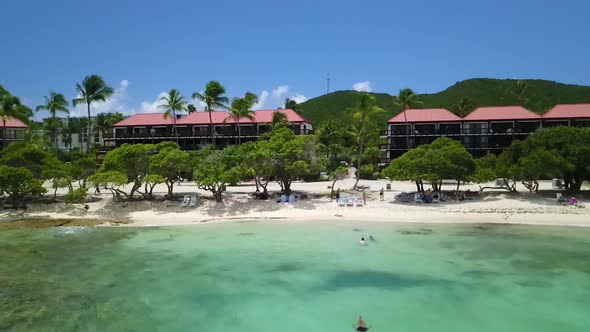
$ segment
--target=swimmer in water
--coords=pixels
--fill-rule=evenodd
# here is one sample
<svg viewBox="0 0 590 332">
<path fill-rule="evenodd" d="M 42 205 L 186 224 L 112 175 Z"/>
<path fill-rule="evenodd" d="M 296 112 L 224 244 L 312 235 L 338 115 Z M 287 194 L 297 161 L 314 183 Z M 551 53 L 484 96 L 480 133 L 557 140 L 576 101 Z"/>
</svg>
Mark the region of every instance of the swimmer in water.
<svg viewBox="0 0 590 332">
<path fill-rule="evenodd" d="M 372 241 L 376 241 L 374 237 L 371 235 L 369 235 L 369 239 Z"/>
<path fill-rule="evenodd" d="M 366 244 L 365 239 L 363 236 L 360 241 L 360 245 L 363 246 L 367 245 Z"/>
<path fill-rule="evenodd" d="M 363 316 L 359 316 L 358 321 L 355 327 L 355 325 L 352 326 L 354 327 L 356 331 L 359 331 L 364 332 L 369 330 L 370 328 L 369 326 L 368 328 L 362 317 Z"/>
</svg>

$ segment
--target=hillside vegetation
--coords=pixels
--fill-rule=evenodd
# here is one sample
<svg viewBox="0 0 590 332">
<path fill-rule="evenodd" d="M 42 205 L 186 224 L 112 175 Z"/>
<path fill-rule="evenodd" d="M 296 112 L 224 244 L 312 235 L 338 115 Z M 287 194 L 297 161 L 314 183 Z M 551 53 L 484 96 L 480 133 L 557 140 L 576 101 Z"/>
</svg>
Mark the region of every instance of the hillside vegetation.
<svg viewBox="0 0 590 332">
<path fill-rule="evenodd" d="M 517 89 L 518 80 L 508 79 L 480 79 L 464 80 L 438 93 L 420 95 L 425 108 L 436 107 L 443 107 L 451 110 L 451 106 L 457 103 L 463 98 L 470 98 L 477 106 L 492 106 L 515 105 L 521 104 L 532 111 L 542 114 L 557 104 L 590 102 L 590 86 L 572 85 L 543 80 L 519 80 L 526 83 L 527 88 L 521 101 L 512 93 Z M 346 123 L 351 120 L 351 114 L 345 110 L 355 105 L 359 99 L 360 92 L 347 90 L 345 91 L 338 91 L 311 99 L 301 104 L 299 108 L 301 113 L 317 127 L 330 120 Z M 385 109 L 385 113 L 376 120 L 383 123 L 400 112 L 394 105 L 394 96 L 384 93 L 370 93 L 376 97 L 376 105 Z"/>
</svg>

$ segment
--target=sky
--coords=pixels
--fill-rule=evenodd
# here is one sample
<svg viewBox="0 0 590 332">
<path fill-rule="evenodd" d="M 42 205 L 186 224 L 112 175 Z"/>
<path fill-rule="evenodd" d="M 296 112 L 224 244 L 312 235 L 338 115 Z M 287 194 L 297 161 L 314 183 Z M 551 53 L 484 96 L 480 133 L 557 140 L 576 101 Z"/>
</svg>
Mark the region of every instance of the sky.
<svg viewBox="0 0 590 332">
<path fill-rule="evenodd" d="M 207 81 L 218 80 L 225 86 L 231 99 L 251 90 L 261 98 L 256 109 L 276 109 L 288 96 L 300 102 L 326 93 L 328 74 L 330 78 L 330 91 L 351 89 L 396 94 L 402 88 L 411 88 L 420 93 L 436 93 L 461 80 L 477 77 L 506 78 L 539 78 L 574 84 L 590 85 L 590 19 L 590 0 L 469 0 L 359 1 L 337 0 L 165 1 L 103 0 L 98 2 L 78 1 L 7 0 L 2 3 L 0 62 L 0 84 L 33 108 L 52 90 L 62 93 L 69 99 L 76 97 L 75 84 L 81 82 L 87 74 L 100 74 L 116 91 L 108 102 L 93 106 L 93 113 L 115 111 L 127 114 L 158 111 L 159 97 L 172 88 L 178 89 L 189 99 L 193 92 L 203 91 Z M 72 115 L 85 115 L 85 108 L 72 109 Z"/>
</svg>

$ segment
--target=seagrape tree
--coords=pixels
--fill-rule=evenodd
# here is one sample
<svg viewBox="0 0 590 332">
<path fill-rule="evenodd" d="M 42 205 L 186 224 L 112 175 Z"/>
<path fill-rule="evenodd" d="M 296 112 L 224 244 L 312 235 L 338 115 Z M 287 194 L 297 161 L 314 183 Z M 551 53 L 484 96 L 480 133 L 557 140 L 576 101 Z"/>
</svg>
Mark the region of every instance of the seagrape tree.
<svg viewBox="0 0 590 332">
<path fill-rule="evenodd" d="M 174 184 L 179 181 L 184 176 L 191 172 L 190 156 L 187 152 L 180 150 L 179 146 L 175 143 L 172 145 L 158 145 L 158 153 L 150 157 L 149 173 L 153 176 L 149 177 L 155 182 L 161 181 L 166 184 L 168 191 L 167 196 L 168 200 L 173 198 L 173 192 Z M 161 179 L 155 178 L 155 174 L 161 177 Z"/>
<path fill-rule="evenodd" d="M 222 194 L 225 188 L 229 184 L 239 182 L 244 171 L 244 167 L 241 161 L 241 156 L 238 152 L 237 148 L 233 146 L 227 147 L 223 150 L 217 150 L 211 145 L 200 150 L 195 154 L 194 171 L 193 178 L 199 189 L 207 190 L 211 192 L 216 202 L 222 202 L 223 198 Z"/>
<path fill-rule="evenodd" d="M 33 173 L 24 167 L 13 167 L 0 165 L 0 195 L 2 198 L 2 203 L 7 202 L 16 208 L 26 206 L 24 200 L 29 197 L 38 197 L 46 192 L 42 185 L 42 181 L 35 177 Z"/>
<path fill-rule="evenodd" d="M 391 180 L 396 180 L 405 181 L 410 180 L 416 182 L 417 190 L 423 192 L 423 181 L 431 183 L 434 190 L 441 190 L 443 179 L 452 179 L 458 182 L 456 189 L 458 192 L 461 182 L 467 181 L 474 172 L 476 167 L 473 158 L 461 143 L 452 139 L 443 137 L 437 139 L 430 144 L 422 145 L 406 153 L 393 161 L 388 167 L 383 170 L 382 174 Z"/>
<path fill-rule="evenodd" d="M 526 138 L 541 149 L 555 152 L 560 157 L 559 164 L 556 168 L 557 175 L 563 178 L 566 190 L 571 194 L 578 193 L 584 180 L 590 180 L 590 128 L 562 127 L 556 127 L 541 130 L 528 138 Z"/>
<path fill-rule="evenodd" d="M 268 160 L 270 160 L 272 169 L 272 175 L 278 182 L 286 195 L 290 195 L 292 181 L 296 179 L 312 172 L 318 172 L 325 166 L 326 160 L 318 156 L 314 136 L 295 135 L 293 131 L 288 128 L 278 128 L 262 136 L 259 140 L 259 144 L 265 145 L 268 150 Z"/>
</svg>

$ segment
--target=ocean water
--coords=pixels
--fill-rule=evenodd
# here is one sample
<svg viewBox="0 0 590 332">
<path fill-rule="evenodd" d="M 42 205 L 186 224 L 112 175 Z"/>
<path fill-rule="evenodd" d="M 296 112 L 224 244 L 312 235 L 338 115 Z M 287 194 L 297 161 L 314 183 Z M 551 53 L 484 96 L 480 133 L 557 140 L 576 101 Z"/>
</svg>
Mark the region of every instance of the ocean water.
<svg viewBox="0 0 590 332">
<path fill-rule="evenodd" d="M 536 331 L 590 331 L 590 229 L 495 225 L 444 225 L 363 223 L 290 223 L 278 220 L 270 222 L 225 223 L 173 228 L 59 228 L 0 232 L 0 331 L 258 331 L 353 331 L 352 325 L 361 313 L 373 331 Z M 360 236 L 377 238 L 365 247 L 358 246 Z"/>
</svg>

